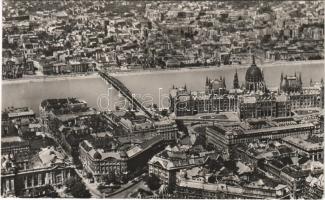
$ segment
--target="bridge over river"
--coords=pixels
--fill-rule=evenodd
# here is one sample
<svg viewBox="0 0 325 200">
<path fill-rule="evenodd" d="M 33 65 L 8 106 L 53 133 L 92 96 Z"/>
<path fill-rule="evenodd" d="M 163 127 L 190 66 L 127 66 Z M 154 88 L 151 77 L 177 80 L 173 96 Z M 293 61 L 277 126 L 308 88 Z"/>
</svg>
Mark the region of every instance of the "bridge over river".
<svg viewBox="0 0 325 200">
<path fill-rule="evenodd" d="M 101 71 L 99 72 L 98 72 L 101 77 L 110 84 L 124 96 L 132 105 L 134 109 L 140 108 L 149 118 L 152 118 L 152 113 L 147 110 L 134 96 L 130 90 L 120 81 L 114 77 L 107 74 L 107 73 Z"/>
</svg>

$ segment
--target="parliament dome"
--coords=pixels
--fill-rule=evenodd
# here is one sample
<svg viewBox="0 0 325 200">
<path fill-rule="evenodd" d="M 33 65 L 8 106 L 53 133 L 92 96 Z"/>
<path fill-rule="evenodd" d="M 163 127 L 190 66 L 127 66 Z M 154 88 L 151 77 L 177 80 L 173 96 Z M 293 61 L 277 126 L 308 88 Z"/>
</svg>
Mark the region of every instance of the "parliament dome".
<svg viewBox="0 0 325 200">
<path fill-rule="evenodd" d="M 267 91 L 266 86 L 264 80 L 264 76 L 262 70 L 256 65 L 254 55 L 252 58 L 252 65 L 247 69 L 245 78 L 246 86 L 247 87 L 245 87 L 248 92 L 255 91 L 253 92 L 260 91 L 265 92 Z"/>
<path fill-rule="evenodd" d="M 255 63 L 255 59 L 253 56 L 253 62 L 251 66 L 247 69 L 245 79 L 248 82 L 260 82 L 264 81 L 263 75 L 261 70 Z"/>
</svg>

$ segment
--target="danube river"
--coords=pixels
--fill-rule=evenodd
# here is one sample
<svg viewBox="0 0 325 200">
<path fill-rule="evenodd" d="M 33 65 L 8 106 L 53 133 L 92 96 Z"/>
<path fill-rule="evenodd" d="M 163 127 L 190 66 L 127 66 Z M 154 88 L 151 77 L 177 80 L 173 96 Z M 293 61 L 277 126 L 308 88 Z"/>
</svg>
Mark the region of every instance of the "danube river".
<svg viewBox="0 0 325 200">
<path fill-rule="evenodd" d="M 24 106 L 28 106 L 38 113 L 40 103 L 42 99 L 51 98 L 76 97 L 86 100 L 90 106 L 103 110 L 107 108 L 107 102 L 108 86 L 100 77 L 86 77 L 59 79 L 51 78 L 44 80 L 16 81 L 5 81 L 2 85 L 2 109 L 10 106 L 19 107 Z M 158 104 L 165 105 L 166 97 L 170 88 L 174 85 L 177 86 L 182 86 L 186 85 L 189 90 L 203 90 L 204 88 L 206 77 L 215 78 L 225 76 L 227 88 L 231 88 L 235 71 L 237 68 L 240 84 L 244 83 L 244 78 L 247 67 L 232 67 L 200 69 L 171 71 L 167 71 L 148 73 L 142 73 L 118 74 L 117 78 L 123 82 L 132 92 L 136 94 L 138 98 L 148 101 L 152 98 L 154 103 Z M 316 62 L 311 64 L 302 63 L 282 64 L 277 64 L 273 66 L 269 65 L 261 66 L 263 70 L 266 83 L 268 87 L 278 87 L 280 83 L 280 77 L 282 71 L 285 74 L 292 75 L 296 72 L 301 72 L 303 82 L 306 87 L 309 83 L 311 78 L 315 81 L 320 81 L 324 73 L 324 65 L 320 62 Z M 113 102 L 120 101 L 124 98 L 119 98 L 119 93 L 115 90 L 109 90 L 110 102 L 110 109 L 114 108 Z M 102 105 L 100 108 L 98 104 Z"/>
</svg>

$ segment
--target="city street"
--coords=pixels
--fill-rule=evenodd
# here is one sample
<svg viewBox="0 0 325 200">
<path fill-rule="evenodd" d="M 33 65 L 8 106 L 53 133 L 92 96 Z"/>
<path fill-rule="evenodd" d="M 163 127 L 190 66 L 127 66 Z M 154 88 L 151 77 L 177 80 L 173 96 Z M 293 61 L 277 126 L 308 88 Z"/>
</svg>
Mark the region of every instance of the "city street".
<svg viewBox="0 0 325 200">
<path fill-rule="evenodd" d="M 145 188 L 145 182 L 143 181 L 139 181 L 141 182 L 137 183 L 129 188 L 117 194 L 110 196 L 108 197 L 111 198 L 130 198 L 130 195 L 134 192 L 138 190 L 140 188 Z"/>
<path fill-rule="evenodd" d="M 137 183 L 134 183 L 130 182 L 124 185 L 121 185 L 121 188 L 118 189 L 118 191 L 122 191 L 110 196 L 108 193 L 106 196 L 100 192 L 97 188 L 98 184 L 94 183 L 90 183 L 89 180 L 82 176 L 81 172 L 77 169 L 75 170 L 79 177 L 82 178 L 83 182 L 84 182 L 88 190 L 89 190 L 93 197 L 98 198 L 129 198 L 129 195 L 134 192 L 138 190 L 140 188 L 147 189 L 147 186 L 146 186 L 144 181 L 143 180 Z M 128 188 L 124 190 L 123 190 L 124 188 Z"/>
<path fill-rule="evenodd" d="M 93 183 L 90 183 L 89 180 L 88 180 L 84 177 L 82 175 L 80 171 L 76 169 L 75 170 L 75 171 L 78 175 L 81 179 L 82 177 L 82 179 L 85 184 L 85 185 L 89 191 L 91 193 L 92 197 L 98 198 L 102 198 L 102 194 L 97 190 L 97 184 Z"/>
</svg>

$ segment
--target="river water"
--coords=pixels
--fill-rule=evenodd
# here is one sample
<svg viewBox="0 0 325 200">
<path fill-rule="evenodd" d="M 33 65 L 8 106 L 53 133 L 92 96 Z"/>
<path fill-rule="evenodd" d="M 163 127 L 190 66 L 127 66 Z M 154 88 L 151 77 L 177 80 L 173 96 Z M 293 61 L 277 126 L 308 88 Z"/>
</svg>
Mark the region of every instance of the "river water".
<svg viewBox="0 0 325 200">
<path fill-rule="evenodd" d="M 119 97 L 119 92 L 113 89 L 108 90 L 109 86 L 100 78 L 88 78 L 84 79 L 46 80 L 41 80 L 25 82 L 18 82 L 2 85 L 2 109 L 11 106 L 17 107 L 30 106 L 37 114 L 39 109 L 39 105 L 42 99 L 51 98 L 76 97 L 86 100 L 90 106 L 104 111 L 107 108 L 114 109 L 114 102 L 120 101 L 120 105 L 123 98 Z M 231 88 L 235 71 L 234 67 L 221 69 L 218 68 L 214 69 L 202 70 L 154 73 L 134 74 L 117 76 L 132 92 L 136 94 L 138 99 L 144 100 L 148 102 L 152 98 L 154 103 L 158 104 L 165 105 L 168 92 L 172 85 L 179 86 L 183 86 L 186 84 L 187 88 L 193 90 L 203 90 L 206 77 L 215 78 L 225 76 L 227 88 Z M 268 87 L 278 87 L 280 83 L 280 76 L 282 71 L 285 74 L 292 75 L 296 72 L 301 72 L 304 85 L 309 85 L 311 77 L 315 81 L 320 81 L 324 73 L 324 67 L 322 63 L 307 64 L 286 64 L 269 67 L 262 67 L 266 83 Z M 247 68 L 237 68 L 240 84 L 244 82 L 245 73 Z M 107 93 L 110 97 L 110 105 L 107 107 Z"/>
</svg>

